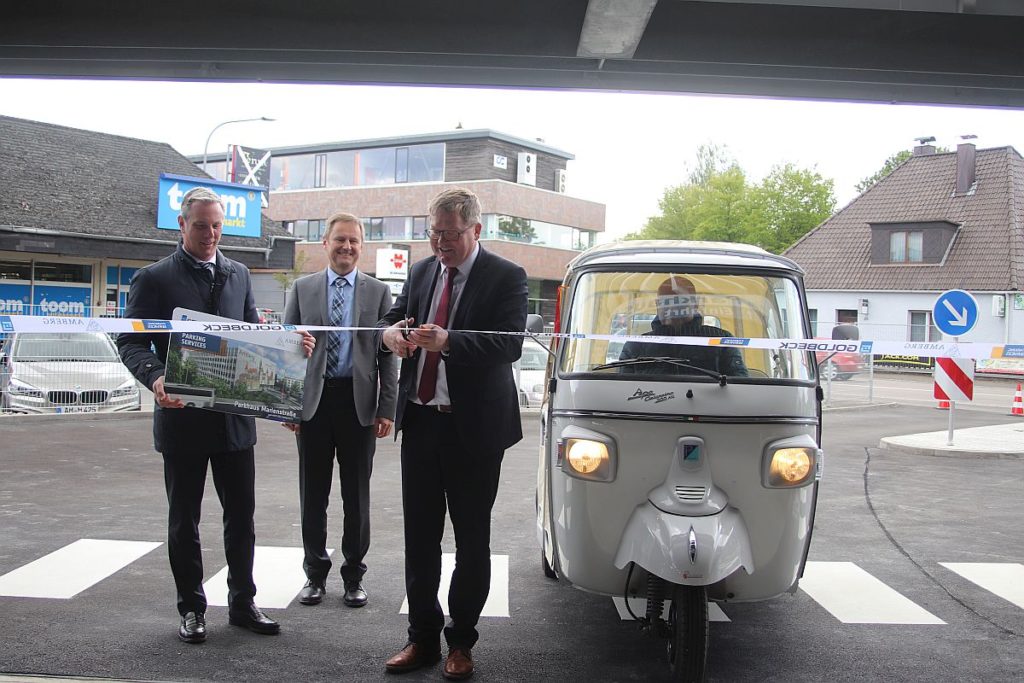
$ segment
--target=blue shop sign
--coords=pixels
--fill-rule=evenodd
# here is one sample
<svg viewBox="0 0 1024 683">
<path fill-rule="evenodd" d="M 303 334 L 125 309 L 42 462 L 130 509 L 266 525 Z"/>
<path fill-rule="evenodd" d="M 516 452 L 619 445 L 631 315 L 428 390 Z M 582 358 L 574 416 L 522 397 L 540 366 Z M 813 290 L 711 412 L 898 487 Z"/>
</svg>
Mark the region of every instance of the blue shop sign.
<svg viewBox="0 0 1024 683">
<path fill-rule="evenodd" d="M 207 178 L 201 178 L 161 174 L 159 183 L 157 219 L 157 229 L 179 230 L 177 219 L 180 214 L 182 197 L 191 189 L 202 186 L 210 188 L 220 196 L 225 205 L 224 235 L 259 238 L 261 234 L 261 192 L 252 186 L 218 181 Z"/>
<path fill-rule="evenodd" d="M 31 300 L 31 289 L 29 285 L 4 283 L 0 285 L 0 314 L 15 315 L 26 315 L 31 314 L 30 306 Z"/>
<path fill-rule="evenodd" d="M 50 316 L 65 316 L 86 317 L 90 315 L 91 305 L 91 287 L 71 287 L 36 284 L 34 290 L 33 310 L 37 315 Z"/>
</svg>

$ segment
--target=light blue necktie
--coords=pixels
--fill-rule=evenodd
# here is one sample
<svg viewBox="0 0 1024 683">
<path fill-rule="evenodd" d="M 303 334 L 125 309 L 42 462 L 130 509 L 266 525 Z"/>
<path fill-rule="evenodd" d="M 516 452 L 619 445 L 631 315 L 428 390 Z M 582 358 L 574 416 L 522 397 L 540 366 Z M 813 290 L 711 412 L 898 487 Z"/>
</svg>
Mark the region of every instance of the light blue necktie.
<svg viewBox="0 0 1024 683">
<path fill-rule="evenodd" d="M 349 283 L 344 277 L 338 277 L 332 283 L 329 312 L 329 325 L 337 327 L 344 326 L 345 310 L 345 288 Z M 341 368 L 342 335 L 347 333 L 332 332 L 328 334 L 327 359 L 327 377 L 334 378 L 341 376 L 342 366 Z"/>
</svg>

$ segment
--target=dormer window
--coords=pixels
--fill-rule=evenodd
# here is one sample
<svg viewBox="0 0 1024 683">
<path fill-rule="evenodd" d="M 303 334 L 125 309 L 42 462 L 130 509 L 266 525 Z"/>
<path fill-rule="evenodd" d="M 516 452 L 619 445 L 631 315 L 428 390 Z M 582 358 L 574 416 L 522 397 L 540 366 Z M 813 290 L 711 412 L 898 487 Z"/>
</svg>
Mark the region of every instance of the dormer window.
<svg viewBox="0 0 1024 683">
<path fill-rule="evenodd" d="M 871 223 L 871 265 L 941 265 L 953 242 L 959 226 L 949 221 L 938 220 L 934 221 L 879 223 Z"/>
<path fill-rule="evenodd" d="M 923 231 L 895 231 L 890 233 L 889 252 L 889 263 L 921 263 L 923 259 Z"/>
</svg>

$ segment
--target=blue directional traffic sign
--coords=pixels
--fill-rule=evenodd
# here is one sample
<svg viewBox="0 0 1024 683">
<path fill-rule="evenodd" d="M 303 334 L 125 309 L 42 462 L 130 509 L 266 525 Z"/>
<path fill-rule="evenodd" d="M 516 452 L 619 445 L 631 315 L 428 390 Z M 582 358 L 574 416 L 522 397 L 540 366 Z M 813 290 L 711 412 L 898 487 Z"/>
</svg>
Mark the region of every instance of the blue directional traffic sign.
<svg viewBox="0 0 1024 683">
<path fill-rule="evenodd" d="M 974 297 L 968 292 L 961 290 L 949 290 L 944 292 L 937 298 L 933 308 L 933 320 L 935 325 L 943 334 L 951 336 L 961 336 L 970 331 L 978 321 L 978 304 Z"/>
</svg>

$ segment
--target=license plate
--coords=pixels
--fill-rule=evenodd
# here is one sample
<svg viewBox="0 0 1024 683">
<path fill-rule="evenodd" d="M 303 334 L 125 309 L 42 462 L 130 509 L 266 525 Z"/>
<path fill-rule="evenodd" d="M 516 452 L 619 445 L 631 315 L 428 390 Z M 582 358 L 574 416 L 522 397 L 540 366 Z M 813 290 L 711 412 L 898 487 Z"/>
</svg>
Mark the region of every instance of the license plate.
<svg viewBox="0 0 1024 683">
<path fill-rule="evenodd" d="M 97 407 L 93 406 L 68 406 L 64 407 L 56 407 L 56 413 L 60 414 L 62 413 L 66 414 L 71 413 L 90 413 L 97 412 Z"/>
</svg>

